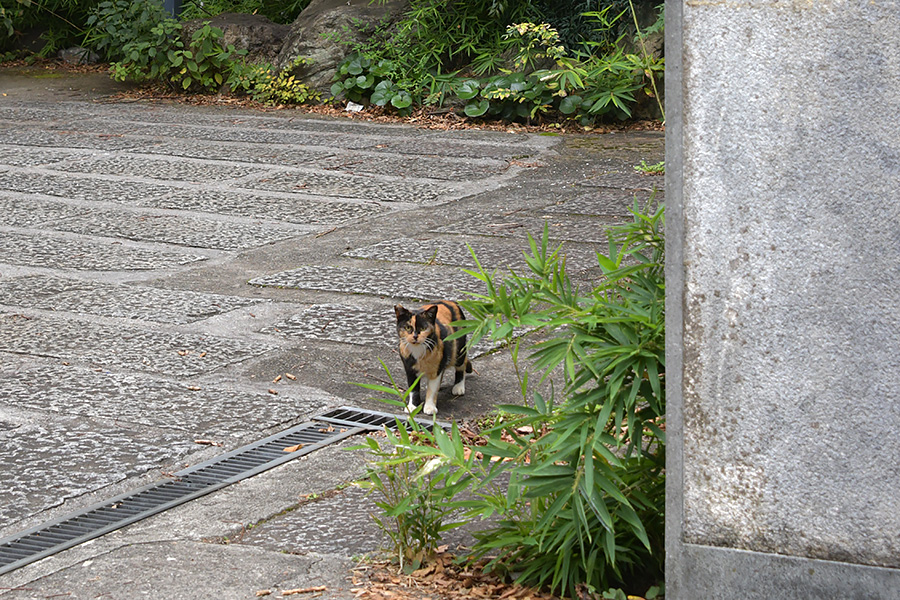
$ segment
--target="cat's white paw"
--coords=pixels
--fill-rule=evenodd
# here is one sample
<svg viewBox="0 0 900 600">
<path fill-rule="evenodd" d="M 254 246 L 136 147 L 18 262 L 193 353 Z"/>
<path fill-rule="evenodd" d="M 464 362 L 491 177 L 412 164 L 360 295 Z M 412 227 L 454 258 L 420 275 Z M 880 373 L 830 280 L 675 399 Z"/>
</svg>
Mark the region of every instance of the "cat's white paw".
<svg viewBox="0 0 900 600">
<path fill-rule="evenodd" d="M 412 413 L 416 408 L 416 406 L 414 403 L 410 402 L 407 405 L 406 409 L 408 413 Z"/>
<path fill-rule="evenodd" d="M 435 404 L 432 404 L 426 403 L 423 408 L 423 413 L 427 415 L 434 415 L 438 412 L 437 408 Z"/>
<path fill-rule="evenodd" d="M 453 395 L 457 396 L 461 396 L 465 394 L 465 382 L 461 381 L 453 386 L 451 391 Z"/>
</svg>

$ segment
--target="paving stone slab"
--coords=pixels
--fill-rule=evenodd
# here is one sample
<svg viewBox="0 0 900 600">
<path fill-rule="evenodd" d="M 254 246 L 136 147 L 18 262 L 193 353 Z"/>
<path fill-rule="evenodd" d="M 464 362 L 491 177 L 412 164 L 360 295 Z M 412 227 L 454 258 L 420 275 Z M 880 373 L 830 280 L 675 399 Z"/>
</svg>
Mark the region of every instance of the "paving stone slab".
<svg viewBox="0 0 900 600">
<path fill-rule="evenodd" d="M 288 336 L 369 346 L 391 344 L 396 337 L 395 317 L 393 311 L 387 312 L 383 315 L 373 315 L 371 311 L 340 304 L 316 304 L 272 326 L 262 329 L 261 333 L 279 334 Z"/>
<path fill-rule="evenodd" d="M 176 461 L 198 447 L 184 432 L 150 430 L 129 424 L 99 422 L 75 416 L 62 415 L 47 419 L 33 419 L 17 425 L 12 432 L 0 435 L 0 457 L 15 457 L 14 463 L 5 462 L 0 468 L 3 484 L 0 488 L 0 524 L 4 525 L 60 504 L 64 499 L 76 497 Z M 12 418 L 4 415 L 0 401 L 0 422 Z"/>
<path fill-rule="evenodd" d="M 389 180 L 372 176 L 363 176 L 325 173 L 312 171 L 296 171 L 272 173 L 249 182 L 241 183 L 241 187 L 252 189 L 351 198 L 356 198 L 386 202 L 400 202 L 421 204 L 435 202 L 449 196 L 453 189 L 445 184 L 417 182 L 394 179 Z"/>
<path fill-rule="evenodd" d="M 55 163 L 61 161 L 79 161 L 91 156 L 82 152 L 73 151 L 54 148 L 39 148 L 19 146 L 9 146 L 5 133 L 2 139 L 4 145 L 0 146 L 0 164 L 10 166 L 31 167 Z"/>
<path fill-rule="evenodd" d="M 45 124 L 41 123 L 42 128 L 34 127 L 26 127 L 6 121 L 0 124 L 4 131 L 2 140 L 4 144 L 13 144 L 23 146 L 34 146 L 68 148 L 93 149 L 107 151 L 143 148 L 147 146 L 147 141 L 133 138 L 127 138 L 121 135 L 111 135 L 84 133 L 75 130 L 59 129 L 45 129 Z"/>
<path fill-rule="evenodd" d="M 383 314 L 375 314 L 370 310 L 359 308 L 355 306 L 338 304 L 317 304 L 270 327 L 264 328 L 260 332 L 321 341 L 331 341 L 373 347 L 395 347 L 397 343 L 396 317 L 391 303 L 385 302 Z M 483 339 L 469 351 L 470 356 L 475 359 L 496 347 Z"/>
<path fill-rule="evenodd" d="M 438 233 L 466 234 L 499 237 L 527 238 L 528 234 L 538 241 L 542 238 L 545 225 L 547 225 L 549 240 L 560 241 L 590 242 L 605 244 L 607 240 L 606 232 L 609 226 L 623 222 L 623 219 L 614 217 L 602 219 L 586 217 L 573 217 L 558 214 L 548 215 L 539 215 L 518 213 L 509 216 L 480 215 L 431 230 Z M 522 250 L 527 249 L 527 245 L 523 244 Z"/>
<path fill-rule="evenodd" d="M 371 516 L 381 512 L 364 490 L 357 486 L 352 486 L 310 502 L 267 522 L 257 525 L 242 535 L 239 540 L 240 545 L 256 546 L 282 552 L 297 553 L 311 552 L 349 556 L 357 556 L 379 550 L 389 541 L 374 522 Z"/>
<path fill-rule="evenodd" d="M 348 557 L 311 555 L 303 556 L 273 552 L 259 547 L 216 544 L 188 541 L 166 541 L 125 545 L 47 575 L 4 593 L 4 600 L 66 597 L 75 600 L 106 598 L 122 599 L 155 598 L 170 600 L 254 600 L 263 589 L 274 599 L 354 600 L 358 597 L 352 591 L 351 571 L 357 564 Z M 286 592 L 324 585 L 325 592 L 292 595 Z"/>
<path fill-rule="evenodd" d="M 192 158 L 222 160 L 237 163 L 258 163 L 270 165 L 296 166 L 304 165 L 333 156 L 335 151 L 323 148 L 304 148 L 293 145 L 289 146 L 283 145 L 234 143 L 218 141 L 214 142 L 199 140 L 173 140 L 141 149 L 145 153 Z"/>
<path fill-rule="evenodd" d="M 168 160 L 137 156 L 118 155 L 110 157 L 101 157 L 79 158 L 78 160 L 59 162 L 45 167 L 53 170 L 80 173 L 111 175 L 194 182 L 220 182 L 244 177 L 256 173 L 262 173 L 261 169 L 252 167 L 229 164 L 219 164 L 189 159 Z"/>
<path fill-rule="evenodd" d="M 85 363 L 113 369 L 125 369 L 166 374 L 175 377 L 187 377 L 211 372 L 228 365 L 261 355 L 276 348 L 274 346 L 207 335 L 157 332 L 133 327 L 111 325 L 78 319 L 7 314 L 0 316 L 0 327 L 5 333 L 0 339 L 0 351 L 53 358 L 74 363 Z"/>
<path fill-rule="evenodd" d="M 140 206 L 171 193 L 173 188 L 161 185 L 88 176 L 80 176 L 49 172 L 43 173 L 26 172 L 15 170 L 0 171 L 0 190 L 4 190 L 83 200 L 98 200 Z"/>
<path fill-rule="evenodd" d="M 119 242 L 99 239 L 80 239 L 39 234 L 29 235 L 5 231 L 0 237 L 0 263 L 27 266 L 81 270 L 102 271 L 136 271 L 172 268 L 206 260 L 204 256 L 150 250 L 126 246 Z"/>
<path fill-rule="evenodd" d="M 462 180 L 479 179 L 502 173 L 510 165 L 505 161 L 490 159 L 460 159 L 455 157 L 417 156 L 353 152 L 348 152 L 315 161 L 313 165 L 318 169 L 329 170 L 345 173 L 363 173 L 446 180 Z"/>
<path fill-rule="evenodd" d="M 288 228 L 266 224 L 230 222 L 191 216 L 151 214 L 108 210 L 90 210 L 85 215 L 53 225 L 53 229 L 87 235 L 100 233 L 108 237 L 117 237 L 132 240 L 164 243 L 199 248 L 226 250 L 239 250 L 257 247 L 312 233 L 312 229 Z"/>
<path fill-rule="evenodd" d="M 314 228 L 289 228 L 257 223 L 244 223 L 180 215 L 166 215 L 101 208 L 88 208 L 69 205 L 56 200 L 30 197 L 15 197 L 0 191 L 0 224 L 22 227 L 31 227 L 40 224 L 43 228 L 91 236 L 100 233 L 105 237 L 116 237 L 133 240 L 165 243 L 192 247 L 227 250 L 236 250 L 252 248 L 310 233 Z"/>
<path fill-rule="evenodd" d="M 323 394 L 305 394 L 301 385 L 278 386 L 285 393 L 278 396 L 219 386 L 196 386 L 159 379 L 141 374 L 125 374 L 81 367 L 60 365 L 45 365 L 20 370 L 0 369 L 4 383 L 0 392 L 0 405 L 63 415 L 77 415 L 116 423 L 122 426 L 140 425 L 157 429 L 178 431 L 181 439 L 223 442 L 244 438 L 250 430 L 264 430 L 276 427 L 321 408 Z M 291 387 L 300 391 L 293 393 Z"/>
<path fill-rule="evenodd" d="M 415 271 L 388 269 L 358 268 L 311 265 L 249 280 L 249 284 L 265 287 L 292 288 L 358 294 L 362 294 L 427 301 L 442 298 L 459 298 L 464 296 L 464 292 L 484 293 L 483 284 L 465 273 L 440 267 L 424 267 Z"/>
<path fill-rule="evenodd" d="M 475 240 L 464 241 L 442 238 L 425 240 L 406 238 L 395 238 L 346 252 L 343 256 L 362 259 L 416 263 L 427 265 L 453 265 L 475 269 L 477 266 L 469 249 L 474 250 L 480 264 L 488 271 L 500 268 L 505 270 L 511 268 L 520 271 L 527 267 L 523 252 L 530 249 L 526 243 L 521 242 L 487 243 Z M 563 251 L 570 265 L 592 265 L 596 263 L 595 249 L 587 246 L 568 244 Z"/>
<path fill-rule="evenodd" d="M 376 202 L 342 201 L 298 195 L 256 194 L 234 190 L 228 192 L 206 189 L 179 190 L 166 197 L 153 200 L 147 203 L 158 208 L 196 211 L 278 221 L 311 226 L 338 226 L 357 219 L 374 216 L 388 210 Z"/>
<path fill-rule="evenodd" d="M 586 180 L 580 181 L 577 185 L 588 187 L 605 187 L 621 189 L 650 191 L 664 187 L 664 178 L 659 176 L 650 176 L 641 174 L 632 169 L 625 168 L 621 169 L 611 169 L 602 171 Z"/>
<path fill-rule="evenodd" d="M 5 278 L 0 273 L 0 305 L 14 306 L 109 317 L 136 319 L 164 323 L 183 324 L 193 322 L 244 307 L 260 303 L 266 300 L 180 290 L 168 290 L 143 286 L 110 284 L 98 282 L 45 276 L 32 276 Z"/>
<path fill-rule="evenodd" d="M 510 160 L 528 158 L 537 154 L 539 150 L 532 146 L 524 144 L 524 140 L 511 137 L 508 143 L 488 143 L 446 138 L 432 138 L 410 139 L 399 136 L 381 140 L 377 140 L 367 144 L 357 144 L 355 149 L 419 156 L 450 157 L 478 159 Z"/>
<path fill-rule="evenodd" d="M 0 191 L 0 225 L 14 227 L 27 228 L 39 226 L 48 226 L 66 219 L 85 214 L 87 209 L 80 209 L 62 202 L 39 198 L 29 195 Z"/>
<path fill-rule="evenodd" d="M 646 206 L 652 197 L 657 201 L 665 201 L 664 190 L 659 189 L 655 193 L 651 190 L 629 190 L 599 187 L 591 189 L 587 194 L 582 193 L 562 199 L 556 203 L 542 208 L 542 212 L 557 214 L 598 216 L 630 216 L 629 210 L 633 208 L 636 200 L 640 208 Z"/>
</svg>

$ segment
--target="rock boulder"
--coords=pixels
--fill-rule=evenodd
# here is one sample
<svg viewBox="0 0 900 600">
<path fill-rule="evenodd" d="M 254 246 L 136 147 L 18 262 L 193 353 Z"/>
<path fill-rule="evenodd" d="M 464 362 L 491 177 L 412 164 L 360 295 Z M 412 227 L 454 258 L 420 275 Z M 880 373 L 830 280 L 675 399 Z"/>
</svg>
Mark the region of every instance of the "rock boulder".
<svg viewBox="0 0 900 600">
<path fill-rule="evenodd" d="M 223 37 L 220 43 L 224 45 L 233 44 L 237 50 L 247 50 L 244 60 L 249 63 L 274 63 L 277 57 L 286 37 L 291 29 L 291 25 L 276 24 L 264 16 L 240 13 L 223 13 L 209 20 L 211 25 L 223 30 Z M 189 40 L 191 35 L 200 28 L 205 20 L 193 20 L 185 23 L 184 28 L 185 39 Z"/>
<path fill-rule="evenodd" d="M 322 90 L 328 90 L 338 66 L 351 51 L 347 46 L 327 37 L 331 33 L 340 35 L 342 39 L 364 40 L 365 36 L 355 24 L 374 26 L 385 20 L 394 21 L 409 5 L 408 0 L 389 0 L 383 4 L 366 0 L 313 0 L 293 23 L 275 62 L 276 68 L 284 68 L 291 65 L 298 56 L 311 59 L 312 63 L 300 68 L 297 73 L 309 86 Z"/>
</svg>

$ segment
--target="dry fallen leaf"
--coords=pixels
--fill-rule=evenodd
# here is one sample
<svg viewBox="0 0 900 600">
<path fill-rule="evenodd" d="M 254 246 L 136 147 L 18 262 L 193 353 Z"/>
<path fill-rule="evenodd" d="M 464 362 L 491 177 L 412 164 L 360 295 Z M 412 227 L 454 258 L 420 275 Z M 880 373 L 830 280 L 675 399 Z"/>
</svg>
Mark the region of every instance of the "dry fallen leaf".
<svg viewBox="0 0 900 600">
<path fill-rule="evenodd" d="M 321 586 L 317 586 L 287 590 L 282 591 L 282 595 L 284 596 L 309 593 L 326 591 L 328 587 L 323 585 Z"/>
<path fill-rule="evenodd" d="M 203 439 L 199 439 L 194 441 L 195 444 L 204 445 L 216 446 L 220 447 L 224 445 L 222 444 L 224 443 L 213 440 Z"/>
<path fill-rule="evenodd" d="M 286 377 L 290 380 L 296 380 L 296 376 L 290 373 L 286 373 L 285 376 Z"/>
<path fill-rule="evenodd" d="M 200 391 L 202 388 L 200 386 L 192 385 L 191 386 L 187 386 L 187 389 L 191 391 Z"/>
<path fill-rule="evenodd" d="M 267 392 L 273 395 L 278 395 L 278 392 L 275 390 L 270 388 L 270 389 L 266 390 L 269 391 Z"/>
<path fill-rule="evenodd" d="M 270 595 L 272 593 L 271 590 L 260 590 L 256 592 L 256 596 L 259 597 Z"/>
<path fill-rule="evenodd" d="M 285 452 L 295 452 L 300 449 L 305 445 L 303 444 L 298 444 L 296 445 L 287 447 L 282 450 Z"/>
<path fill-rule="evenodd" d="M 273 379 L 273 383 L 278 383 L 282 378 L 282 376 L 280 374 Z"/>
</svg>

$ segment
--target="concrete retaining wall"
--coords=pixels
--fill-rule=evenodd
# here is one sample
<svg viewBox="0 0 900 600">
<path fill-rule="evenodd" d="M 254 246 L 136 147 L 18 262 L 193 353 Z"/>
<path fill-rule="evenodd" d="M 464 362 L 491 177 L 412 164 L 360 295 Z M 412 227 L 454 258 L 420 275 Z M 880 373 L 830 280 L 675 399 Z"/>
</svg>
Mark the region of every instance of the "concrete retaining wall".
<svg viewBox="0 0 900 600">
<path fill-rule="evenodd" d="M 667 172 L 669 480 L 667 588 L 671 598 L 900 598 L 900 129 L 900 6 L 897 2 L 729 1 L 667 1 Z"/>
</svg>

